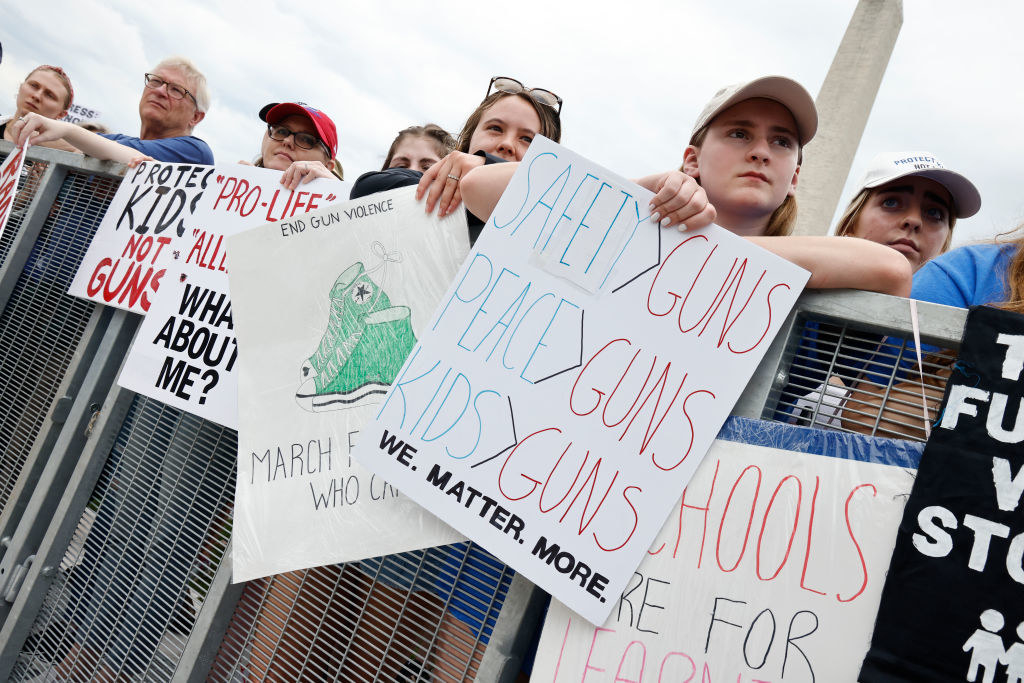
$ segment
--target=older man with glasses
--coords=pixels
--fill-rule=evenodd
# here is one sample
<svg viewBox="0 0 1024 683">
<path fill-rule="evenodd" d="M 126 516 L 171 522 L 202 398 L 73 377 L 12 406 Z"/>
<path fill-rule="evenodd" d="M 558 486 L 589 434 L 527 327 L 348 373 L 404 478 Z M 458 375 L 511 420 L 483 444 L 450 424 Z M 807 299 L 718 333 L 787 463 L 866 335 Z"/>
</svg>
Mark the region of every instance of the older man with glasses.
<svg viewBox="0 0 1024 683">
<path fill-rule="evenodd" d="M 192 135 L 193 128 L 204 118 L 209 105 L 209 95 L 204 75 L 186 58 L 172 57 L 162 61 L 150 72 L 145 74 L 145 86 L 139 106 L 141 129 L 139 137 L 116 134 L 108 134 L 103 136 L 161 161 L 206 164 L 213 164 L 213 155 L 208 145 L 202 140 Z"/>
<path fill-rule="evenodd" d="M 31 113 L 11 122 L 20 144 L 26 141 L 35 144 L 62 139 L 90 156 L 127 163 L 140 155 L 150 157 L 158 161 L 177 163 L 214 164 L 213 154 L 206 142 L 192 135 L 193 128 L 204 118 L 209 105 L 209 96 L 205 77 L 190 61 L 182 57 L 172 57 L 162 61 L 150 72 L 145 74 L 145 85 L 139 107 L 141 129 L 138 137 L 120 134 L 94 134 L 78 126 Z"/>
</svg>

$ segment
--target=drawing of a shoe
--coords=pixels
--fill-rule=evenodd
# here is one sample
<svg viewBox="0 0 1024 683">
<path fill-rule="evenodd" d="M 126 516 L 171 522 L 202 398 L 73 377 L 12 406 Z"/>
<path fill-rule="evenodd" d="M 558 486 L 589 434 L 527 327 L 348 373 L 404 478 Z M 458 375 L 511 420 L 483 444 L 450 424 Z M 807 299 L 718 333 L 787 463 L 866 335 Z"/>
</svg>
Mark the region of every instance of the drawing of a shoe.
<svg viewBox="0 0 1024 683">
<path fill-rule="evenodd" d="M 405 306 L 392 306 L 388 297 L 366 273 L 362 263 L 357 262 L 339 276 L 330 292 L 330 313 L 327 328 L 314 354 L 303 363 L 300 370 L 300 386 L 295 396 L 301 407 L 312 412 L 343 409 L 371 402 L 386 393 L 416 341 L 411 324 L 411 310 Z"/>
</svg>

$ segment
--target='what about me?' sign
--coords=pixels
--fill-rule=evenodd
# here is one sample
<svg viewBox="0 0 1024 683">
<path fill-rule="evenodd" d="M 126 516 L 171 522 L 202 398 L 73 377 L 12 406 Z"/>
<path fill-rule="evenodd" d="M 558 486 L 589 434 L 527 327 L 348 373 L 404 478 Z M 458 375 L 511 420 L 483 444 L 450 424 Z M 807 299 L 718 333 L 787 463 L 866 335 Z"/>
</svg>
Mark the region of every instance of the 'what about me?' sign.
<svg viewBox="0 0 1024 683">
<path fill-rule="evenodd" d="M 546 139 L 535 139 L 489 222 L 353 452 L 357 459 L 595 624 L 602 623 L 721 426 L 807 278 L 806 272 L 717 227 L 685 233 L 660 230 L 650 219 L 648 207 L 652 194 Z"/>
</svg>

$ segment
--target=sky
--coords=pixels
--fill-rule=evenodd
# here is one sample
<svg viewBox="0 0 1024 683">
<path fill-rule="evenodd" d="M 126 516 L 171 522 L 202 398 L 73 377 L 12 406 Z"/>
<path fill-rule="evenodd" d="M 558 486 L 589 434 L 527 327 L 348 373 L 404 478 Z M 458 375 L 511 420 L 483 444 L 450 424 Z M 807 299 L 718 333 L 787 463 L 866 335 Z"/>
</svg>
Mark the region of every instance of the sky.
<svg viewBox="0 0 1024 683">
<path fill-rule="evenodd" d="M 816 97 L 855 7 L 855 0 L 700 1 L 562 2 L 522 0 L 512 4 L 439 0 L 427 4 L 407 1 L 277 3 L 267 0 L 144 3 L 115 0 L 46 0 L 0 4 L 0 114 L 12 113 L 17 85 L 38 63 L 58 64 L 70 72 L 78 104 L 104 112 L 101 121 L 116 132 L 139 133 L 137 108 L 145 72 L 167 55 L 190 57 L 209 78 L 213 105 L 194 133 L 209 142 L 219 163 L 250 159 L 257 155 L 264 128 L 256 113 L 268 102 L 302 101 L 325 111 L 336 121 L 346 180 L 379 167 L 395 134 L 405 126 L 434 122 L 455 134 L 485 94 L 491 76 L 513 76 L 529 86 L 549 89 L 564 97 L 562 144 L 623 176 L 634 177 L 679 166 L 694 119 L 719 87 L 762 75 L 781 74 L 799 81 Z M 1024 194 L 1018 193 L 1016 159 L 1024 154 L 1023 91 L 1012 82 L 1024 62 L 1024 41 L 1019 40 L 1024 3 L 905 0 L 902 28 L 840 201 L 849 201 L 872 156 L 882 151 L 928 151 L 978 185 L 983 201 L 981 213 L 956 225 L 954 245 L 985 238 L 1014 228 L 1024 217 Z M 985 143 L 986 130 L 998 138 Z"/>
</svg>

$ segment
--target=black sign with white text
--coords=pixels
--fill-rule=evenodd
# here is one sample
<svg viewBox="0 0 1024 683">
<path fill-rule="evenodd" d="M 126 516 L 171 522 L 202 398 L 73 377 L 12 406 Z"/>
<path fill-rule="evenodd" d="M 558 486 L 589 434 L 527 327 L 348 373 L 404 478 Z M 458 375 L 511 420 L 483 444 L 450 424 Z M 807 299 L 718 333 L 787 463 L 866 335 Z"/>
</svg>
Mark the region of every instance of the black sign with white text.
<svg viewBox="0 0 1024 683">
<path fill-rule="evenodd" d="M 1024 316 L 986 307 L 974 307 L 969 314 L 958 361 L 948 383 L 940 417 L 923 454 L 914 487 L 906 506 L 883 593 L 870 650 L 861 669 L 861 681 L 1018 681 L 1024 679 L 1024 487 L 1024 411 L 1020 410 L 1024 389 Z"/>
</svg>

